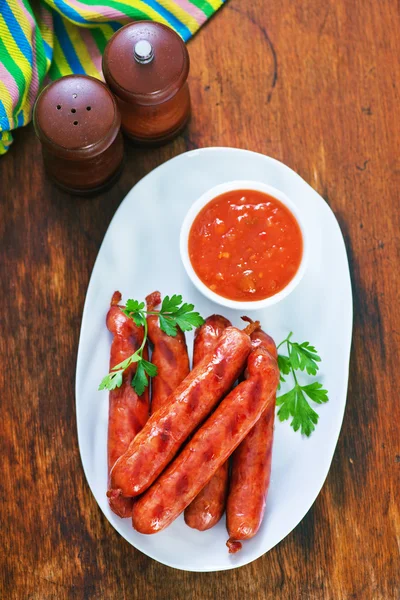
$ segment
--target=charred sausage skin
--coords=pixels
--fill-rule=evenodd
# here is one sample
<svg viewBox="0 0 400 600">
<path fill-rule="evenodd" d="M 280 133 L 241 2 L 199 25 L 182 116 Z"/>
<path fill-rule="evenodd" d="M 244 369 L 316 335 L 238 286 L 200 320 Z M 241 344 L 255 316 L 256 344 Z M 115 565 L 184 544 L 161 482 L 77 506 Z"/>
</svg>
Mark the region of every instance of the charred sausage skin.
<svg viewBox="0 0 400 600">
<path fill-rule="evenodd" d="M 229 538 L 227 543 L 230 553 L 236 553 L 242 546 L 239 540 L 252 539 L 259 529 L 263 519 L 270 480 L 274 426 L 275 408 L 275 398 L 253 428 L 241 443 L 233 454 L 230 486 L 227 502 L 227 527 Z M 257 330 L 251 334 L 253 348 L 265 348 L 274 358 L 278 358 L 276 346 L 272 338 L 262 330 Z"/>
<path fill-rule="evenodd" d="M 204 357 L 172 394 L 168 402 L 152 415 L 142 430 L 131 443 L 128 449 L 116 462 L 111 472 L 111 484 L 116 493 L 128 497 L 140 495 L 148 488 L 177 453 L 180 447 L 188 437 L 207 416 L 219 401 L 228 391 L 242 370 L 251 349 L 251 340 L 247 333 L 234 327 L 228 327 L 221 336 L 213 350 Z"/>
<path fill-rule="evenodd" d="M 215 525 L 221 518 L 225 509 L 228 481 L 228 474 L 229 465 L 227 460 L 218 470 L 196 497 L 185 510 L 184 515 L 185 523 L 192 528 L 202 531 L 209 529 Z M 206 319 L 205 323 L 195 331 L 193 358 L 193 367 L 200 362 L 209 351 L 213 349 L 218 339 L 226 328 L 232 324 L 222 315 L 212 315 Z"/>
<path fill-rule="evenodd" d="M 108 470 L 109 474 L 117 459 L 125 452 L 132 440 L 145 424 L 149 415 L 149 397 L 147 388 L 140 398 L 130 384 L 136 369 L 136 364 L 132 364 L 123 374 L 122 386 L 109 392 L 108 445 Z M 106 325 L 113 336 L 110 353 L 110 370 L 135 352 L 143 341 L 143 327 L 139 327 L 128 317 L 123 313 L 119 304 L 122 295 L 115 291 L 111 301 L 111 305 L 106 318 Z M 132 506 L 132 500 L 113 494 L 110 489 L 107 493 L 110 507 L 117 515 L 123 518 L 131 516 Z M 147 358 L 147 347 L 143 355 Z"/>
<path fill-rule="evenodd" d="M 250 354 L 246 371 L 246 379 L 230 392 L 194 436 L 179 455 L 167 468 L 153 485 L 134 504 L 132 512 L 133 527 L 141 533 L 151 534 L 165 529 L 190 503 L 237 447 L 264 412 L 273 403 L 279 379 L 279 372 L 276 360 L 264 348 L 256 348 Z"/>
<path fill-rule="evenodd" d="M 148 337 L 152 345 L 152 354 L 151 361 L 157 368 L 157 375 L 152 378 L 151 387 L 151 412 L 154 413 L 165 403 L 171 394 L 185 378 L 188 374 L 190 369 L 187 347 L 184 333 L 178 327 L 177 336 L 170 336 L 161 330 L 159 324 L 159 319 L 157 315 L 149 315 L 147 318 L 148 332 Z M 155 311 L 161 302 L 161 297 L 160 292 L 156 291 L 146 297 L 147 311 Z"/>
</svg>

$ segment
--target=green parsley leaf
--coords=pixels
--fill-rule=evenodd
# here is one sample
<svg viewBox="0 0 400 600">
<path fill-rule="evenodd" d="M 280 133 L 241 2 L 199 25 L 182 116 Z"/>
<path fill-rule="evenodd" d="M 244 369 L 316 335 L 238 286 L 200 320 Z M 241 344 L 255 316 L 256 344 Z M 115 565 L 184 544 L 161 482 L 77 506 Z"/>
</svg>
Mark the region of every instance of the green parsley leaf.
<svg viewBox="0 0 400 600">
<path fill-rule="evenodd" d="M 174 313 L 178 311 L 179 310 L 179 306 L 182 302 L 182 296 L 180 295 L 174 295 L 170 298 L 171 297 L 167 296 L 163 299 L 161 308 L 160 312 L 163 313 Z"/>
<path fill-rule="evenodd" d="M 125 307 L 122 311 L 125 315 L 133 319 L 137 326 L 143 326 L 144 324 L 145 316 L 143 312 L 146 303 L 142 302 L 141 303 L 136 300 L 128 299 L 126 303 Z"/>
<path fill-rule="evenodd" d="M 146 318 L 142 313 L 133 313 L 131 316 L 135 323 L 138 327 L 143 326 L 144 326 Z"/>
<path fill-rule="evenodd" d="M 277 398 L 277 405 L 281 407 L 278 411 L 278 418 L 283 421 L 293 417 L 291 423 L 290 423 L 295 432 L 300 428 L 301 433 L 309 437 L 314 430 L 319 418 L 317 413 L 311 408 L 303 394 L 302 389 L 298 384 L 293 389 L 287 393 Z"/>
<path fill-rule="evenodd" d="M 188 313 L 194 310 L 194 306 L 195 305 L 187 303 L 183 303 L 181 307 L 178 308 L 178 310 L 174 311 L 175 316 Z"/>
<path fill-rule="evenodd" d="M 140 302 L 136 300 L 131 299 L 127 299 L 125 306 L 125 309 L 123 309 L 124 314 L 129 317 L 131 313 L 136 313 L 141 311 L 145 308 L 145 304 L 144 302 Z"/>
<path fill-rule="evenodd" d="M 299 370 L 303 371 L 306 370 L 309 375 L 315 375 L 320 367 L 316 364 L 322 360 L 321 359 L 316 352 L 314 347 L 307 342 L 300 344 L 290 342 L 289 360 L 294 370 Z"/>
<path fill-rule="evenodd" d="M 113 371 L 120 369 L 124 370 L 128 368 L 132 363 L 137 362 L 141 360 L 141 356 L 136 351 L 134 354 L 130 356 L 126 359 L 112 368 L 112 372 Z"/>
<path fill-rule="evenodd" d="M 145 310 L 145 303 L 132 299 L 128 299 L 126 303 L 125 308 L 121 309 L 123 313 L 134 321 L 137 326 L 143 326 L 144 330 L 144 335 L 142 343 L 139 349 L 132 355 L 111 369 L 111 371 L 101 382 L 99 389 L 107 389 L 111 390 L 122 385 L 122 373 L 133 363 L 137 363 L 137 368 L 131 384 L 139 396 L 143 393 L 144 389 L 148 386 L 148 381 L 147 376 L 154 377 L 157 373 L 157 367 L 150 362 L 143 359 L 143 352 L 147 339 L 147 321 L 146 319 L 148 314 L 158 314 L 160 327 L 166 334 L 173 337 L 177 335 L 178 327 L 183 331 L 189 331 L 195 327 L 201 325 L 204 321 L 198 312 L 193 311 L 195 305 L 187 303 L 182 303 L 182 296 L 176 294 L 171 297 L 167 296 L 163 299 L 160 312 Z"/>
<path fill-rule="evenodd" d="M 102 380 L 99 386 L 98 391 L 106 389 L 111 391 L 122 385 L 123 377 L 123 373 L 124 369 L 120 369 L 122 370 L 112 372 L 105 376 Z"/>
<path fill-rule="evenodd" d="M 279 354 L 278 357 L 278 365 L 280 373 L 280 377 L 281 381 L 285 381 L 283 375 L 289 375 L 291 371 L 291 363 L 289 358 L 283 355 Z"/>
<path fill-rule="evenodd" d="M 323 388 L 322 384 L 318 382 L 313 383 L 305 386 L 302 386 L 302 390 L 316 403 L 320 404 L 328 402 L 328 391 Z"/>
<path fill-rule="evenodd" d="M 143 367 L 145 371 L 150 377 L 155 377 L 153 376 L 157 375 L 157 366 L 148 361 L 144 359 L 142 359 L 141 364 Z"/>
<path fill-rule="evenodd" d="M 143 364 L 143 361 L 139 361 L 136 372 L 132 380 L 131 384 L 134 389 L 139 396 L 141 396 L 148 385 L 149 384 Z"/>
<path fill-rule="evenodd" d="M 193 312 L 189 313 L 180 315 L 176 315 L 176 322 L 182 331 L 191 331 L 193 328 L 198 327 L 204 323 L 203 319 L 198 312 Z"/>
<path fill-rule="evenodd" d="M 168 335 L 174 337 L 177 335 L 177 327 L 175 323 L 171 320 L 171 317 L 166 317 L 160 314 L 159 319 L 160 329 L 163 331 Z"/>
<path fill-rule="evenodd" d="M 300 344 L 292 341 L 292 332 L 277 346 L 287 348 L 288 356 L 280 354 L 278 356 L 278 364 L 280 371 L 280 382 L 285 382 L 288 375 L 292 374 L 294 381 L 293 389 L 277 398 L 276 404 L 280 407 L 278 411 L 278 418 L 282 421 L 292 418 L 290 424 L 295 431 L 299 430 L 308 437 L 314 430 L 319 418 L 317 414 L 310 405 L 306 396 L 319 405 L 328 401 L 328 392 L 323 388 L 322 384 L 316 381 L 302 387 L 297 380 L 296 371 L 306 371 L 308 375 L 316 375 L 321 361 L 316 349 L 307 341 Z M 279 383 L 278 391 L 282 384 Z"/>
<path fill-rule="evenodd" d="M 283 375 L 287 375 L 290 374 L 291 370 L 291 364 L 289 358 L 283 355 L 278 354 L 278 364 L 280 375 L 280 380 L 278 386 L 278 392 L 281 388 L 281 383 L 283 383 L 286 381 Z"/>
<path fill-rule="evenodd" d="M 180 306 L 182 302 L 182 295 L 175 295 L 170 298 L 166 296 L 163 301 L 159 315 L 160 328 L 166 333 L 171 336 L 176 336 L 178 327 L 183 331 L 189 331 L 205 322 L 198 312 L 193 312 L 194 304 L 184 303 Z"/>
<path fill-rule="evenodd" d="M 291 363 L 288 357 L 280 354 L 278 356 L 278 365 L 280 372 L 286 375 L 290 374 L 291 370 Z"/>
<path fill-rule="evenodd" d="M 294 410 L 293 406 L 295 405 L 296 397 L 296 388 L 294 388 L 283 395 L 276 398 L 276 405 L 281 407 L 278 412 L 278 416 L 281 422 L 288 420 Z"/>
</svg>

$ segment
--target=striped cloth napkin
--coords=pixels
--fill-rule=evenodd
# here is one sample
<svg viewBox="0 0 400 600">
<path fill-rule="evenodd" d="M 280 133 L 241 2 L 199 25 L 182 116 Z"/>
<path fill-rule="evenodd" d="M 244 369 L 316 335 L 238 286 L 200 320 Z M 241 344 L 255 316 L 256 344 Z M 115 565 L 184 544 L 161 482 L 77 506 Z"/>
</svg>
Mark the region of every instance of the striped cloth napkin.
<svg viewBox="0 0 400 600">
<path fill-rule="evenodd" d="M 11 130 L 26 125 L 31 119 L 33 104 L 47 75 L 52 80 L 71 73 L 84 73 L 102 79 L 101 58 L 107 41 L 117 29 L 131 20 L 153 20 L 171 26 L 186 42 L 201 26 L 226 0 L 30 0 L 0 0 L 0 155 L 6 153 L 12 141 Z"/>
</svg>

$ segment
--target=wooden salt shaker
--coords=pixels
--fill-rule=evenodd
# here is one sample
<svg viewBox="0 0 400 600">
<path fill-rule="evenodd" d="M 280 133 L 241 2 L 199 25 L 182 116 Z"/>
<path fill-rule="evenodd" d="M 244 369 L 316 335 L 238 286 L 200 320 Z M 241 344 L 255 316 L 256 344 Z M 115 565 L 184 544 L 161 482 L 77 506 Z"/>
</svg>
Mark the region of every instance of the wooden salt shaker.
<svg viewBox="0 0 400 600">
<path fill-rule="evenodd" d="M 189 69 L 189 55 L 183 40 L 171 28 L 158 23 L 143 21 L 126 25 L 116 32 L 107 44 L 103 58 L 103 71 L 106 82 L 117 98 L 122 115 L 122 128 L 125 134 L 139 144 L 161 144 L 174 138 L 185 127 L 190 115 L 190 98 L 187 80 Z"/>
<path fill-rule="evenodd" d="M 34 124 L 37 135 L 41 141 L 44 164 L 48 175 L 64 190 L 81 195 L 97 192 L 111 184 L 120 173 L 123 159 L 123 140 L 120 131 L 121 116 L 113 95 L 104 83 L 92 77 L 81 75 L 69 75 L 52 82 L 40 94 L 34 107 Z"/>
</svg>

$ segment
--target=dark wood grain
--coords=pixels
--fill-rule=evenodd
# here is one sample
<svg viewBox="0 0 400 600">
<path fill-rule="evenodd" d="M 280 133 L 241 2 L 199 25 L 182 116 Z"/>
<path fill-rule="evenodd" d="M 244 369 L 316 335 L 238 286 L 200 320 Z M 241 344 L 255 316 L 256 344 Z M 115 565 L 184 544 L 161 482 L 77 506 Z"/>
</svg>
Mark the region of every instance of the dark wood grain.
<svg viewBox="0 0 400 600">
<path fill-rule="evenodd" d="M 39 149 L 31 126 L 17 133 L 10 153 L 0 160 L 0 278 L 3 303 L 1 322 L 1 522 L 2 541 L 0 597 L 6 600 L 94 599 L 175 600 L 185 599 L 220 600 L 227 598 L 333 600 L 397 600 L 400 596 L 399 540 L 400 456 L 400 312 L 399 303 L 400 157 L 399 98 L 400 78 L 400 20 L 398 3 L 390 0 L 269 0 L 231 0 L 189 45 L 194 116 L 185 135 L 159 150 L 138 151 L 127 145 L 127 163 L 122 178 L 112 190 L 91 200 L 76 199 L 56 190 L 44 177 Z M 348 248 L 354 288 L 354 333 L 348 401 L 343 427 L 329 476 L 314 506 L 295 530 L 271 552 L 248 566 L 226 573 L 196 574 L 175 571 L 147 558 L 124 541 L 104 519 L 85 481 L 77 445 L 74 398 L 75 365 L 81 314 L 90 272 L 111 217 L 129 189 L 153 168 L 185 150 L 212 145 L 246 147 L 275 157 L 291 166 L 325 198 L 339 219 Z"/>
</svg>

